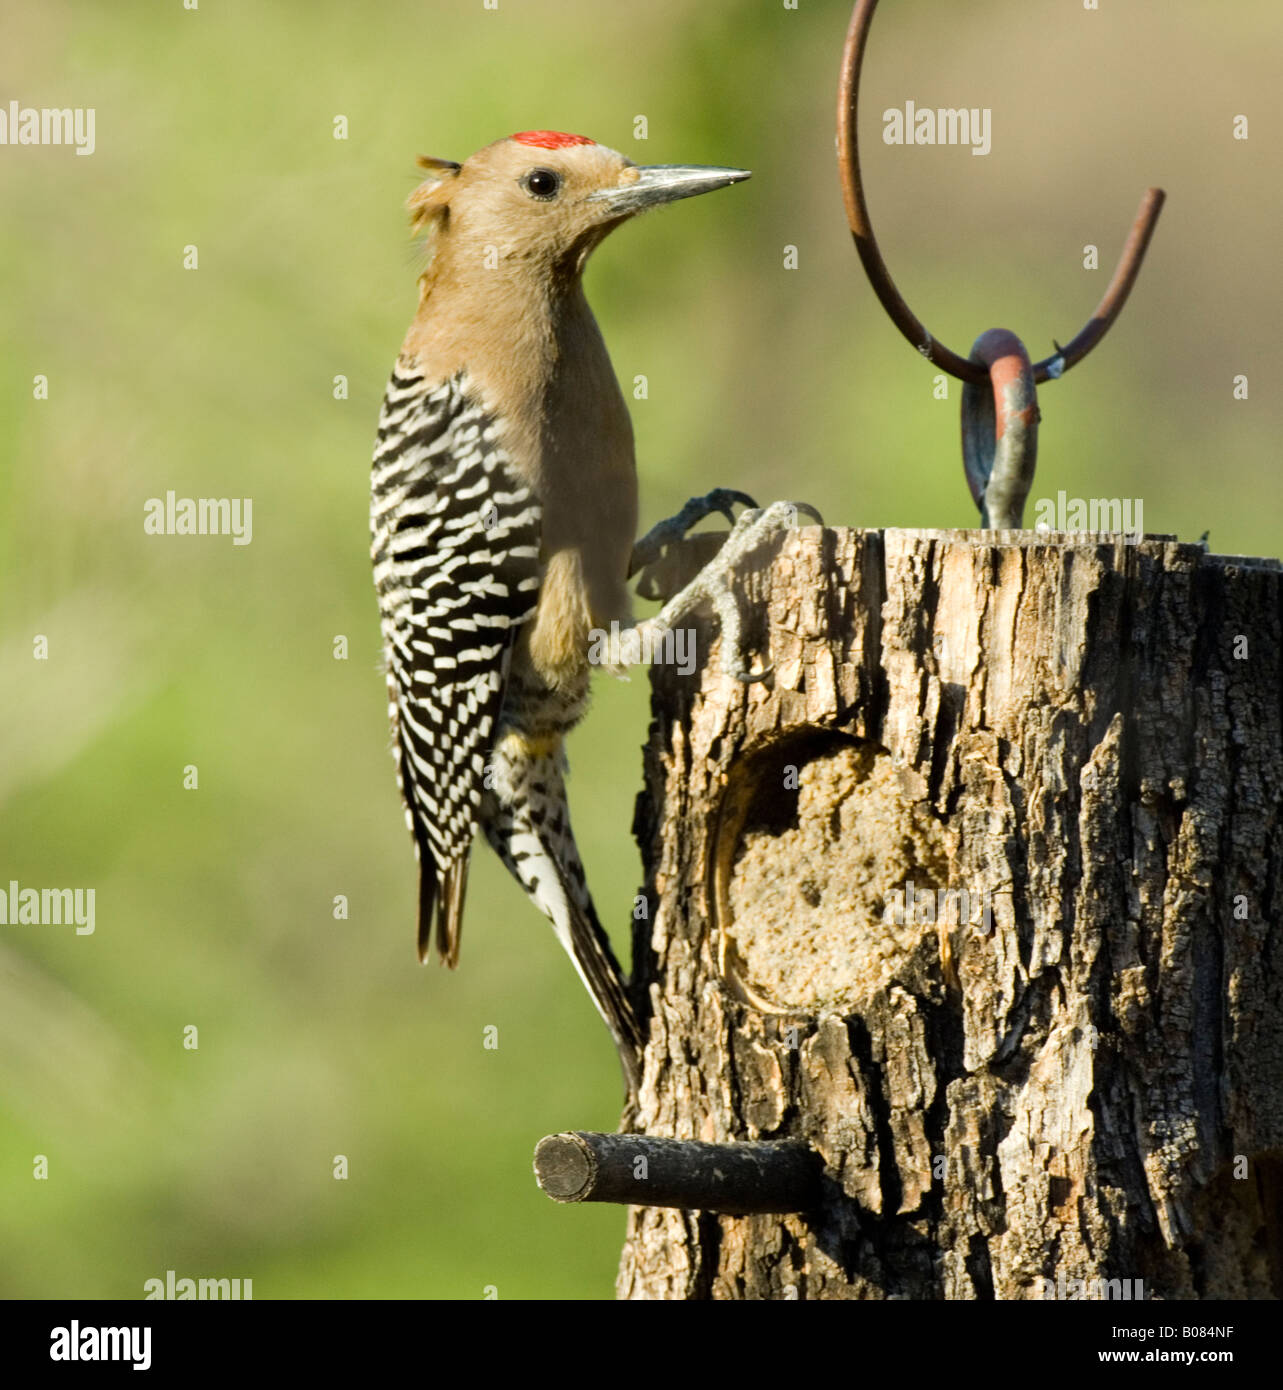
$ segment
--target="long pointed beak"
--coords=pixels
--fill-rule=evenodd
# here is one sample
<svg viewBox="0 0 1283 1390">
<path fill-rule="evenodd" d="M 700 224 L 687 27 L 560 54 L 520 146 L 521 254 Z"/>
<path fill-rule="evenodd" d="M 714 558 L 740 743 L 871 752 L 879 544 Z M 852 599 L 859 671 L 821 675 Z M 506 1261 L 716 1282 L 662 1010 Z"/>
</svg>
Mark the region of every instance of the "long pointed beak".
<svg viewBox="0 0 1283 1390">
<path fill-rule="evenodd" d="M 637 179 L 612 189 L 601 190 L 589 195 L 587 201 L 606 203 L 609 216 L 625 215 L 743 181 L 752 176 L 748 170 L 707 166 L 657 165 L 637 168 Z"/>
</svg>

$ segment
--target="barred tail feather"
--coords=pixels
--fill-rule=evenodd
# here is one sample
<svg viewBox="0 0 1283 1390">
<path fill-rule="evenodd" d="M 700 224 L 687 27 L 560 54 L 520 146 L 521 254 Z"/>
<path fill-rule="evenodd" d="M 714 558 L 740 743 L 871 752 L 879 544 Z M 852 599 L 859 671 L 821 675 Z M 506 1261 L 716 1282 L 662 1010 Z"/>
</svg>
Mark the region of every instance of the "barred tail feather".
<svg viewBox="0 0 1283 1390">
<path fill-rule="evenodd" d="M 548 917 L 614 1039 L 630 1089 L 635 1092 L 640 1080 L 641 1030 L 621 970 L 593 906 L 570 827 L 560 769 L 556 757 L 511 758 L 512 746 L 501 743 L 495 752 L 505 774 L 499 779 L 503 795 L 483 803 L 482 822 L 488 841 L 533 902 Z"/>
<path fill-rule="evenodd" d="M 606 935 L 590 902 L 587 913 L 569 902 L 569 951 L 576 969 L 613 1037 L 630 1091 L 635 1094 L 641 1082 L 641 1055 L 644 1043 L 637 1017 L 627 993 L 622 972 Z"/>
<path fill-rule="evenodd" d="M 442 880 L 436 927 L 436 938 L 439 957 L 448 968 L 454 969 L 458 963 L 469 863 L 469 856 L 465 854 L 445 871 Z"/>
<path fill-rule="evenodd" d="M 424 850 L 420 855 L 419 901 L 418 908 L 418 957 L 421 964 L 426 963 L 431 952 L 433 929 L 435 923 L 437 953 L 442 963 L 452 970 L 458 965 L 463 913 L 470 856 L 465 856 L 439 873 L 428 854 Z"/>
</svg>

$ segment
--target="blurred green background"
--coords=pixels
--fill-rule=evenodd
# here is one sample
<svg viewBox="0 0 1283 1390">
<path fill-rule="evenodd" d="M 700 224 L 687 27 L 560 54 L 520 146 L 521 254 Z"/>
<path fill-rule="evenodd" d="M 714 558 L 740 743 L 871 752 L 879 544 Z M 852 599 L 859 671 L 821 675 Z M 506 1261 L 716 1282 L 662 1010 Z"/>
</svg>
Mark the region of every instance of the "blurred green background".
<svg viewBox="0 0 1283 1390">
<path fill-rule="evenodd" d="M 514 129 L 583 131 L 641 161 L 744 164 L 755 180 L 627 226 L 595 255 L 587 285 L 623 383 L 645 374 L 650 398 L 634 403 L 645 526 L 716 483 L 814 502 L 835 525 L 973 526 L 959 460 L 956 382 L 947 402 L 873 300 L 846 233 L 833 157 L 833 97 L 848 6 L 840 0 L 671 0 L 644 5 L 535 0 L 399 3 L 1 3 L 0 9 L 0 104 L 95 107 L 97 151 L 0 146 L 0 450 L 0 885 L 95 887 L 98 928 L 0 927 L 0 1295 L 140 1297 L 150 1276 L 252 1277 L 255 1297 L 610 1297 L 623 1211 L 553 1207 L 533 1187 L 529 1155 L 543 1133 L 617 1124 L 620 1085 L 612 1046 L 548 928 L 483 848 L 475 860 L 461 970 L 453 977 L 413 961 L 414 867 L 394 784 L 367 541 L 368 458 L 383 384 L 413 311 L 418 260 L 402 213 L 417 152 L 457 158 Z M 869 52 L 862 126 L 872 215 L 903 292 L 929 327 L 959 352 L 994 324 L 1017 330 L 1038 357 L 1079 330 L 1102 292 L 1143 188 L 1161 183 L 1171 196 L 1138 289 L 1112 336 L 1086 364 L 1044 389 L 1038 495 L 1142 496 L 1146 527 L 1235 552 L 1276 555 L 1283 502 L 1279 243 L 1282 10 L 1275 0 L 1027 3 L 884 0 Z M 647 720 L 646 681 L 599 682 L 595 715 L 572 739 L 572 808 L 601 914 L 622 943 L 640 870 L 630 828 Z M 884 146 L 880 111 L 905 103 L 993 107 L 993 153 Z M 143 502 L 167 492 L 254 499 L 254 541 L 144 536 Z M 1100 246 L 1101 270 L 1082 269 L 1085 244 Z"/>
</svg>

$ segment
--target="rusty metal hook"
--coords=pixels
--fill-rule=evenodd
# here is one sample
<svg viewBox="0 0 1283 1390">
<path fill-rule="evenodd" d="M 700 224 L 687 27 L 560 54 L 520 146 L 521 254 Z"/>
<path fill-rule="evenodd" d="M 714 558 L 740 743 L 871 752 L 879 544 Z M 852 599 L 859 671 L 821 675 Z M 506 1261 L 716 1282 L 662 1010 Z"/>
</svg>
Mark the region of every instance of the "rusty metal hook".
<svg viewBox="0 0 1283 1390">
<path fill-rule="evenodd" d="M 859 82 L 869 31 L 878 0 L 856 0 L 843 52 L 843 66 L 838 99 L 838 155 L 848 222 L 864 269 L 883 307 L 908 341 L 934 365 L 958 379 L 978 387 L 990 385 L 989 371 L 982 362 L 964 359 L 935 339 L 915 316 L 896 287 L 877 244 L 868 213 L 860 167 L 857 130 Z M 1139 273 L 1166 196 L 1161 188 L 1151 188 L 1145 193 L 1110 285 L 1085 328 L 1068 344 L 1032 367 L 1034 383 L 1057 379 L 1082 359 L 1101 341 L 1121 312 Z"/>
<path fill-rule="evenodd" d="M 994 329 L 982 334 L 973 347 L 969 362 L 984 366 L 986 386 L 963 383 L 962 430 L 964 466 L 969 486 L 985 528 L 1019 529 L 1022 524 L 1024 504 L 1033 481 L 1037 451 L 1037 434 L 1040 417 L 1033 367 L 1023 342 L 1010 330 Z"/>
</svg>

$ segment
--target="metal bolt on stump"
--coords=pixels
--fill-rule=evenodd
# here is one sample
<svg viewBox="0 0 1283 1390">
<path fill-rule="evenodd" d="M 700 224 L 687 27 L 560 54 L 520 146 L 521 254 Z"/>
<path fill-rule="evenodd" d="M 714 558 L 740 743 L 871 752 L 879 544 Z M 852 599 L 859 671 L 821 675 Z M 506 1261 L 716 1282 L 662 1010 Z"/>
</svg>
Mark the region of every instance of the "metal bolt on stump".
<svg viewBox="0 0 1283 1390">
<path fill-rule="evenodd" d="M 992 329 L 981 334 L 964 360 L 927 331 L 896 287 L 874 233 L 865 197 L 858 142 L 858 98 L 865 51 L 878 0 L 856 0 L 846 39 L 838 97 L 838 160 L 848 222 L 861 263 L 881 304 L 902 334 L 926 360 L 964 384 L 962 400 L 962 440 L 967 481 L 986 528 L 1015 529 L 1022 525 L 1023 507 L 1034 477 L 1039 419 L 1036 385 L 1060 378 L 1098 345 L 1120 315 L 1138 276 L 1166 197 L 1162 189 L 1150 188 L 1143 197 L 1112 280 L 1089 322 L 1070 344 L 1034 365 L 1022 341 L 1008 329 Z"/>
</svg>

